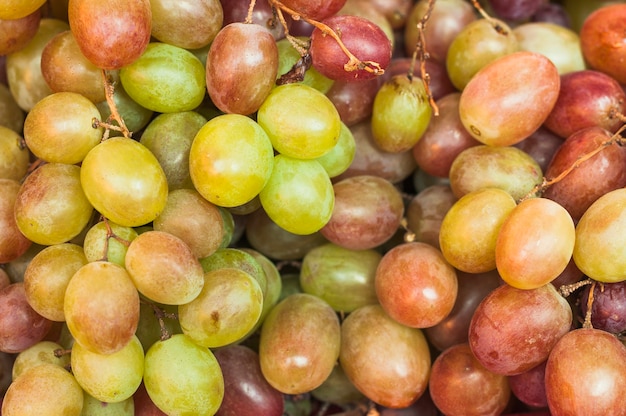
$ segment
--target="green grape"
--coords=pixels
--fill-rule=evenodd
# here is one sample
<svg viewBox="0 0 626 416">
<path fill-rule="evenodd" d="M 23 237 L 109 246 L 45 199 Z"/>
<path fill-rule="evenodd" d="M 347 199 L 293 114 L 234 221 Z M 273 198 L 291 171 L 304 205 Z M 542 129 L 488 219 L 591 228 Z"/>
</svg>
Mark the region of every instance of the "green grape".
<svg viewBox="0 0 626 416">
<path fill-rule="evenodd" d="M 82 247 L 71 243 L 63 243 L 46 247 L 35 255 L 26 267 L 24 274 L 24 285 L 26 298 L 28 302 L 35 311 L 48 319 L 60 322 L 65 320 L 64 305 L 65 291 L 70 280 L 77 271 L 88 262 Z"/>
<path fill-rule="evenodd" d="M 315 159 L 329 152 L 337 142 L 341 128 L 341 122 L 339 114 L 334 105 L 327 96 L 312 87 L 299 83 L 293 83 L 275 87 L 258 110 L 257 117 L 258 122 L 267 133 L 276 151 L 287 156 L 300 159 Z"/>
<path fill-rule="evenodd" d="M 57 416 L 61 415 L 68 416 L 80 416 L 83 406 L 83 390 L 69 371 L 54 364 L 44 364 L 30 368 L 25 371 L 10 385 L 3 398 L 1 412 L 3 416 Z"/>
<path fill-rule="evenodd" d="M 156 157 L 164 171 L 168 182 L 168 188 L 172 190 L 182 188 L 192 189 L 193 185 L 189 171 L 189 153 L 194 137 L 200 129 L 208 121 L 205 117 L 194 111 L 186 111 L 176 113 L 160 114 L 151 121 L 141 135 L 140 143 L 147 147 Z"/>
<path fill-rule="evenodd" d="M 92 216 L 93 208 L 81 186 L 80 176 L 81 168 L 75 165 L 52 163 L 48 163 L 38 168 L 25 179 L 18 193 L 15 205 L 15 217 L 18 228 L 29 240 L 42 245 L 52 245 L 66 242 L 77 236 L 87 225 Z"/>
<path fill-rule="evenodd" d="M 287 38 L 284 38 L 277 41 L 276 45 L 278 49 L 278 78 L 290 71 L 295 64 L 301 59 L 299 52 L 295 49 Z M 319 73 L 313 66 L 307 69 L 301 82 L 325 94 L 327 93 L 334 83 L 334 81 Z M 305 42 L 309 39 L 301 36 L 296 38 L 300 41 Z"/>
<path fill-rule="evenodd" d="M 58 163 L 76 164 L 82 161 L 89 151 L 101 141 L 104 129 L 101 127 L 93 128 L 93 119 L 100 119 L 101 115 L 95 104 L 81 94 L 70 92 L 58 92 L 45 97 L 37 103 L 27 115 L 24 126 L 24 138 L 28 147 L 35 156 L 47 162 Z"/>
<path fill-rule="evenodd" d="M 304 257 L 300 274 L 300 284 L 304 292 L 317 296 L 326 301 L 335 311 L 348 313 L 364 305 L 378 303 L 374 282 L 376 274 L 376 269 L 382 257 L 380 253 L 374 250 L 352 250 L 330 243 L 311 249 Z"/>
<path fill-rule="evenodd" d="M 92 352 L 77 343 L 72 347 L 71 356 L 71 368 L 76 380 L 87 393 L 98 400 L 105 402 L 117 403 L 126 400 L 132 396 L 142 382 L 144 367 L 144 353 L 142 345 L 137 337 L 133 336 L 130 341 L 119 351 L 109 354 L 101 354 Z"/>
<path fill-rule="evenodd" d="M 135 416 L 135 409 L 133 396 L 127 399 L 116 403 L 104 402 L 99 400 L 90 395 L 86 392 L 84 392 L 84 398 L 81 416 Z"/>
<path fill-rule="evenodd" d="M 70 358 L 69 354 L 64 354 L 59 356 L 55 355 L 55 350 L 61 350 L 64 348 L 59 344 L 52 341 L 46 341 L 44 340 L 37 343 L 19 353 L 15 358 L 12 369 L 12 381 L 16 380 L 21 374 L 30 368 L 38 365 L 47 364 L 53 364 L 63 368 L 67 367 L 70 363 Z"/>
<path fill-rule="evenodd" d="M 10 179 L 20 181 L 27 174 L 30 158 L 30 153 L 28 149 L 21 144 L 22 138 L 18 133 L 0 124 L 0 178 L 5 179 Z"/>
<path fill-rule="evenodd" d="M 164 43 L 154 42 L 149 44 L 141 56 L 130 64 L 120 69 L 120 79 L 125 90 L 131 98 L 145 108 L 162 113 L 180 112 L 193 110 L 201 104 L 206 91 L 205 70 L 201 62 L 190 51 Z"/>
<path fill-rule="evenodd" d="M 376 94 L 373 105 L 371 123 L 373 136 L 376 143 L 383 151 L 398 153 L 410 150 L 421 138 L 430 122 L 432 111 L 424 85 L 420 78 L 409 79 L 406 75 L 396 75 L 382 85 Z"/>
<path fill-rule="evenodd" d="M 154 220 L 162 211 L 167 201 L 167 179 L 155 156 L 144 146 L 132 139 L 121 137 L 115 137 L 102 142 L 91 150 L 85 158 L 81 166 L 81 184 L 88 199 L 99 212 L 107 218 L 116 223 L 123 226 L 135 227 L 146 224 Z"/>
<path fill-rule="evenodd" d="M 125 259 L 125 267 L 137 290 L 143 295 L 153 301 L 164 304 L 177 305 L 188 303 L 197 297 L 200 293 L 204 284 L 204 278 L 202 266 L 189 247 L 182 239 L 166 232 L 153 230 L 142 233 L 132 241 L 128 248 Z"/>
<path fill-rule="evenodd" d="M 146 127 L 152 118 L 154 112 L 140 105 L 131 98 L 124 89 L 122 83 L 116 82 L 113 96 L 113 100 L 118 112 L 124 121 L 127 128 L 132 132 L 138 131 Z M 103 101 L 95 104 L 102 116 L 101 120 L 106 121 L 110 119 L 111 115 L 111 110 L 107 101 Z M 109 130 L 109 137 L 122 136 L 124 133 L 114 130 Z M 114 119 L 110 122 L 115 126 L 119 125 Z"/>
<path fill-rule="evenodd" d="M 74 339 L 84 347 L 95 353 L 106 354 L 111 354 L 120 350 L 130 342 L 133 337 L 137 327 L 139 318 L 139 294 L 126 270 L 120 266 L 109 262 L 100 261 L 88 263 L 80 268 L 72 277 L 66 289 L 64 309 L 67 326 Z"/>
<path fill-rule="evenodd" d="M 102 260 L 109 261 L 123 267 L 125 264 L 125 258 L 128 246 L 138 235 L 137 231 L 131 227 L 122 226 L 111 221 L 100 221 L 87 230 L 83 243 L 83 247 L 86 258 L 90 262 Z"/>
<path fill-rule="evenodd" d="M 312 160 L 304 160 L 296 159 L 283 155 L 276 155 L 274 163 L 274 169 L 267 184 L 259 195 L 262 206 L 270 219 L 290 233 L 302 235 L 312 234 L 318 231 L 328 223 L 332 214 L 334 203 L 334 192 L 329 176 L 319 162 Z"/>
<path fill-rule="evenodd" d="M 341 128 L 338 140 L 331 150 L 322 156 L 315 159 L 319 162 L 326 171 L 330 178 L 334 178 L 347 170 L 351 165 L 356 153 L 356 143 L 353 135 L 350 129 L 345 123 L 341 122 Z"/>
<path fill-rule="evenodd" d="M 186 334 L 176 334 L 164 341 L 157 341 L 147 352 L 145 358 L 144 384 L 149 397 L 160 410 L 169 415 L 213 416 L 219 408 L 224 396 L 224 380 L 219 364 L 211 351 L 194 343 Z"/>
<path fill-rule="evenodd" d="M 261 331 L 259 349 L 260 364 L 263 375 L 273 387 L 285 394 L 299 394 L 307 392 L 318 387 L 327 379 L 335 365 L 339 356 L 340 338 L 340 325 L 336 313 L 325 301 L 312 295 L 301 293 L 288 296 L 273 308 L 264 321 Z"/>
<path fill-rule="evenodd" d="M 241 249 L 237 248 L 228 247 L 218 249 L 211 255 L 200 260 L 204 272 L 208 272 L 226 268 L 237 268 L 251 275 L 259 284 L 263 292 L 266 292 L 268 285 L 267 277 L 260 262 L 251 254 Z"/>
<path fill-rule="evenodd" d="M 192 143 L 189 156 L 189 167 L 191 178 L 195 187 L 202 196 L 216 205 L 224 207 L 234 207 L 247 203 L 257 195 L 267 182 L 273 167 L 273 152 L 272 145 L 265 131 L 253 120 L 246 116 L 235 114 L 225 114 L 211 119 L 199 130 Z"/>
<path fill-rule="evenodd" d="M 323 402 L 328 402 L 342 406 L 363 400 L 365 397 L 354 385 L 347 376 L 340 365 L 336 365 L 327 379 L 317 388 L 311 391 L 311 395 L 315 398 Z"/>
<path fill-rule="evenodd" d="M 195 343 L 203 347 L 212 348 L 220 347 L 234 343 L 242 339 L 257 324 L 263 308 L 263 293 L 257 281 L 249 274 L 237 268 L 226 268 L 214 270 L 205 273 L 205 282 L 201 293 L 191 302 L 179 306 L 178 313 L 180 324 L 184 334 L 188 335 Z"/>
</svg>

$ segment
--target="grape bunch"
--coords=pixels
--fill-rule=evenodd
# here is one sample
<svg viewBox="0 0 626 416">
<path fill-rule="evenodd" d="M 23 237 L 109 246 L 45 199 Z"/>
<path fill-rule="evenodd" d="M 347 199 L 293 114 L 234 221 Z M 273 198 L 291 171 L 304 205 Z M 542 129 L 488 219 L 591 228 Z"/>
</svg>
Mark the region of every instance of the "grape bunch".
<svg viewBox="0 0 626 416">
<path fill-rule="evenodd" d="M 626 387 L 626 54 L 626 3 L 621 1 L 465 0 L 9 0 L 0 5 L 0 411 L 3 416 L 214 415 L 225 416 L 522 415 L 626 415 L 622 397 Z"/>
</svg>

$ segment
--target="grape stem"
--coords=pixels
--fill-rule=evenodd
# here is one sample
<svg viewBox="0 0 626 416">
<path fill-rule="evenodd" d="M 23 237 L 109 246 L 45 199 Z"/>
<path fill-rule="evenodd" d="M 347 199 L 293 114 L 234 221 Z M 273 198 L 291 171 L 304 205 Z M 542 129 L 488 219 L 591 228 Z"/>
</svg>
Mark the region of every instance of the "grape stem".
<svg viewBox="0 0 626 416">
<path fill-rule="evenodd" d="M 588 278 L 571 284 L 563 285 L 559 288 L 559 293 L 564 297 L 568 297 L 574 292 L 584 286 L 594 283 L 595 282 L 591 279 Z"/>
<path fill-rule="evenodd" d="M 106 230 L 105 242 L 103 251 L 103 255 L 102 260 L 104 261 L 108 261 L 108 256 L 109 244 L 110 238 L 113 238 L 128 248 L 130 244 L 130 241 L 122 238 L 115 233 L 110 226 L 109 221 L 106 217 L 102 216 L 102 221 L 104 222 Z"/>
<path fill-rule="evenodd" d="M 412 82 L 415 65 L 418 58 L 420 62 L 420 69 L 421 77 L 434 116 L 438 116 L 439 112 L 438 107 L 434 99 L 430 86 L 430 76 L 426 69 L 426 62 L 430 57 L 430 56 L 426 49 L 425 32 L 426 25 L 430 18 L 436 2 L 436 0 L 428 0 L 428 7 L 426 12 L 417 24 L 418 34 L 418 39 L 413 53 L 410 67 L 407 76 L 410 81 Z"/>
<path fill-rule="evenodd" d="M 110 130 L 118 131 L 122 133 L 124 137 L 129 138 L 133 135 L 132 134 L 127 127 L 123 119 L 119 113 L 116 105 L 114 99 L 115 83 L 106 70 L 102 69 L 101 72 L 104 84 L 106 101 L 109 107 L 111 114 L 106 121 L 102 121 L 95 118 L 92 121 L 92 128 L 104 127 L 105 131 L 103 135 L 102 141 L 109 139 Z M 111 124 L 111 121 L 115 121 L 118 125 Z"/>
<path fill-rule="evenodd" d="M 268 0 L 271 6 L 276 10 L 280 20 L 285 30 L 285 34 L 292 44 L 292 36 L 288 34 L 288 28 L 281 12 L 286 12 L 295 20 L 301 19 L 317 28 L 325 35 L 331 36 L 337 43 L 341 49 L 348 58 L 348 62 L 344 66 L 344 70 L 348 72 L 359 70 L 363 70 L 377 75 L 381 75 L 385 72 L 378 62 L 370 61 L 361 61 L 353 54 L 348 49 L 342 41 L 339 35 L 327 25 L 323 23 L 309 18 L 286 6 L 278 0 Z M 302 49 L 295 48 L 302 54 Z"/>
<path fill-rule="evenodd" d="M 509 34 L 507 30 L 495 19 L 488 15 L 481 6 L 477 0 L 471 0 L 472 4 L 476 10 L 480 13 L 482 17 L 491 23 L 497 33 L 504 35 L 508 35 Z"/>
<path fill-rule="evenodd" d="M 596 281 L 592 281 L 590 290 L 588 295 L 587 302 L 587 310 L 585 316 L 585 318 L 583 324 L 583 328 L 590 329 L 594 328 L 593 327 L 591 320 L 593 302 L 594 300 L 594 293 L 596 285 Z"/>
<path fill-rule="evenodd" d="M 153 310 L 153 312 L 159 323 L 161 335 L 159 340 L 164 341 L 172 337 L 172 335 L 167 328 L 165 324 L 165 318 L 172 319 L 178 319 L 177 315 L 173 313 L 169 313 L 164 310 L 154 303 L 146 300 L 142 298 L 141 301 L 142 302 L 149 305 Z"/>
<path fill-rule="evenodd" d="M 250 24 L 253 22 L 253 12 L 256 2 L 256 0 L 250 0 L 249 6 L 247 14 L 245 21 L 245 23 Z"/>
</svg>

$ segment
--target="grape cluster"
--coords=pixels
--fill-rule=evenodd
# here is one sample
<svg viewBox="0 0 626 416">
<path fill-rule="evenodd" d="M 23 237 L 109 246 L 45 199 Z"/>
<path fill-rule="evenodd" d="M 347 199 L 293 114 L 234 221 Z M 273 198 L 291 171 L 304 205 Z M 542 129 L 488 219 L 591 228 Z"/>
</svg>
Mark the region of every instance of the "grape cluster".
<svg viewBox="0 0 626 416">
<path fill-rule="evenodd" d="M 9 0 L 0 5 L 0 395 L 3 416 L 212 415 L 226 416 L 517 415 L 626 415 L 622 397 L 626 387 L 626 166 L 626 5 L 623 1 L 458 0 Z"/>
</svg>

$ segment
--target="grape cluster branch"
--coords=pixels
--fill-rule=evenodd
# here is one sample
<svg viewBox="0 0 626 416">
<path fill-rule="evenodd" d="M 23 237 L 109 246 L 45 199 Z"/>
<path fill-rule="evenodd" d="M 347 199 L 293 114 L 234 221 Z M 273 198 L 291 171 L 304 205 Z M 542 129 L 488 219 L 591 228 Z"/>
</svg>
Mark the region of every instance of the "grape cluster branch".
<svg viewBox="0 0 626 416">
<path fill-rule="evenodd" d="M 111 114 L 106 121 L 102 121 L 95 118 L 92 121 L 93 128 L 104 127 L 105 131 L 102 140 L 108 139 L 110 130 L 118 131 L 122 133 L 124 137 L 129 138 L 132 136 L 132 132 L 130 132 L 118 110 L 114 100 L 115 83 L 104 68 L 101 72 L 104 84 L 106 101 L 109 107 Z M 111 124 L 111 121 L 115 121 L 118 125 Z"/>
<path fill-rule="evenodd" d="M 418 34 L 418 39 L 412 56 L 412 60 L 408 75 L 409 80 L 413 79 L 414 68 L 417 60 L 419 59 L 420 63 L 420 69 L 421 77 L 431 107 L 435 116 L 439 116 L 439 111 L 430 88 L 430 75 L 426 69 L 426 62 L 430 57 L 426 48 L 425 33 L 426 25 L 430 18 L 436 2 L 436 0 L 429 0 L 427 10 L 420 20 L 417 24 Z"/>
</svg>

